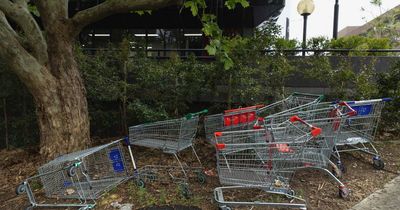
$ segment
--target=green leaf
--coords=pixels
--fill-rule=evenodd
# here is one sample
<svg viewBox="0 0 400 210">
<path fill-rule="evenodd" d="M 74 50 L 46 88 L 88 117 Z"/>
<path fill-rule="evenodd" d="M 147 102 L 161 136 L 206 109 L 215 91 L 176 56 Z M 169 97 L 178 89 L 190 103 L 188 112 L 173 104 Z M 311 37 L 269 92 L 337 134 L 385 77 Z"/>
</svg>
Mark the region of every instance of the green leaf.
<svg viewBox="0 0 400 210">
<path fill-rule="evenodd" d="M 243 8 L 249 7 L 250 5 L 248 1 L 249 0 L 227 0 L 226 2 L 225 0 L 225 5 L 228 9 L 233 10 L 231 9 L 235 9 L 236 5 L 236 4 L 240 4 Z"/>
<path fill-rule="evenodd" d="M 38 17 L 40 17 L 40 15 L 39 11 L 38 11 L 36 6 L 34 5 L 32 5 L 28 4 L 28 11 L 34 15 Z"/>
<path fill-rule="evenodd" d="M 207 51 L 209 55 L 215 55 L 217 50 L 215 46 L 207 45 L 205 48 Z"/>
<path fill-rule="evenodd" d="M 152 10 L 141 10 L 137 11 L 133 11 L 130 13 L 135 13 L 141 16 L 147 13 L 147 14 L 151 15 L 152 14 Z"/>
<path fill-rule="evenodd" d="M 186 8 L 190 8 L 191 11 L 193 16 L 197 16 L 198 12 L 198 8 L 196 3 L 193 1 L 187 1 L 184 3 L 184 7 Z"/>
</svg>

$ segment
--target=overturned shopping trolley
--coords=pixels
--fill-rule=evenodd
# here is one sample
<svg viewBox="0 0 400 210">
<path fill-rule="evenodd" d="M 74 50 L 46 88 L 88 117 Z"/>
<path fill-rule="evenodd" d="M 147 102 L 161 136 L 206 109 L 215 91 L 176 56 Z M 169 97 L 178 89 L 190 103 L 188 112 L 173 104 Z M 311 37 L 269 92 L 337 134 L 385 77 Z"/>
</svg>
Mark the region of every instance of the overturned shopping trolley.
<svg viewBox="0 0 400 210">
<path fill-rule="evenodd" d="M 309 124 L 297 117 L 293 117 L 284 123 L 288 126 L 275 127 L 264 129 L 245 130 L 221 132 L 215 132 L 215 139 L 217 154 L 217 166 L 219 179 L 221 184 L 230 186 L 219 187 L 214 190 L 214 196 L 221 209 L 229 209 L 233 206 L 264 206 L 306 209 L 305 201 L 298 197 L 294 196 L 294 192 L 290 187 L 290 181 L 299 165 L 299 161 L 302 157 L 304 148 L 308 142 L 320 135 L 321 129 Z M 248 188 L 255 189 L 262 189 L 266 194 L 284 195 L 290 198 L 299 201 L 294 203 L 289 202 L 285 203 L 281 203 L 264 201 L 237 201 L 237 199 L 229 201 L 224 195 L 224 191 L 239 190 L 243 190 Z"/>
<path fill-rule="evenodd" d="M 91 148 L 85 150 L 63 155 L 49 162 L 38 169 L 38 175 L 29 178 L 17 187 L 17 194 L 21 194 L 26 193 L 30 204 L 26 209 L 31 209 L 34 207 L 65 207 L 63 208 L 73 207 L 81 209 L 93 209 L 96 203 L 95 200 L 103 194 L 131 177 L 129 173 L 132 170 L 127 166 L 121 140 L 117 140 L 108 144 Z"/>
<path fill-rule="evenodd" d="M 204 175 L 201 162 L 194 148 L 193 143 L 196 135 L 200 114 L 207 113 L 207 109 L 203 111 L 189 114 L 182 118 L 162 121 L 129 127 L 129 142 L 131 145 L 140 146 L 162 150 L 163 153 L 172 154 L 177 162 L 177 165 L 147 165 L 138 169 L 139 178 L 137 184 L 140 186 L 144 187 L 144 181 L 148 180 L 151 181 L 165 181 L 165 179 L 172 180 L 180 184 L 181 193 L 186 197 L 188 197 L 190 193 L 188 187 L 188 173 L 196 175 L 199 182 L 204 183 L 205 181 L 205 175 Z M 189 166 L 181 161 L 178 153 L 188 148 L 191 148 L 197 162 L 197 166 L 190 165 Z"/>
<path fill-rule="evenodd" d="M 262 117 L 275 115 L 279 115 L 288 113 L 294 114 L 299 111 L 304 110 L 310 110 L 324 98 L 323 95 L 319 95 L 304 93 L 298 93 L 296 92 L 284 99 L 265 106 L 263 105 L 258 105 L 247 107 L 229 110 L 227 110 L 223 113 L 205 116 L 204 122 L 206 137 L 209 142 L 212 142 L 214 138 L 214 132 L 219 131 L 230 131 L 247 129 L 251 129 L 257 117 Z"/>
</svg>

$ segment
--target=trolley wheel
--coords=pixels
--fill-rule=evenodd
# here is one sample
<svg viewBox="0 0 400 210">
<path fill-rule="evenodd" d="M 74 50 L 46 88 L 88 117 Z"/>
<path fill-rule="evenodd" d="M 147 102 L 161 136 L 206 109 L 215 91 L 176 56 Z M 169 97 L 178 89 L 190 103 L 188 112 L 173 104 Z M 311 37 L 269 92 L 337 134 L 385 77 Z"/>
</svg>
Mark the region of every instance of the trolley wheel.
<svg viewBox="0 0 400 210">
<path fill-rule="evenodd" d="M 157 175 L 153 172 L 150 172 L 147 176 L 147 178 L 151 181 L 155 181 L 157 179 Z"/>
<path fill-rule="evenodd" d="M 181 184 L 179 188 L 180 188 L 180 192 L 182 196 L 186 199 L 189 199 L 191 194 L 188 186 L 186 185 L 188 184 Z"/>
<path fill-rule="evenodd" d="M 140 178 L 136 179 L 135 178 L 135 183 L 137 187 L 141 188 L 145 188 L 145 182 Z"/>
<path fill-rule="evenodd" d="M 295 196 L 295 191 L 291 189 L 289 189 L 287 193 L 286 197 L 290 199 L 291 198 Z"/>
<path fill-rule="evenodd" d="M 27 210 L 33 210 L 33 206 L 29 205 L 31 206 L 28 206 L 24 209 Z"/>
<path fill-rule="evenodd" d="M 342 187 L 340 188 L 339 189 L 339 196 L 342 198 L 347 198 L 349 196 L 350 192 L 350 190 L 346 187 Z"/>
<path fill-rule="evenodd" d="M 385 165 L 384 161 L 379 157 L 377 156 L 373 158 L 373 167 L 378 170 L 380 170 L 384 169 Z"/>
<path fill-rule="evenodd" d="M 16 194 L 18 195 L 22 194 L 26 192 L 26 185 L 23 183 L 21 183 L 21 184 L 17 186 L 16 190 Z"/>
<path fill-rule="evenodd" d="M 67 175 L 70 177 L 72 177 L 76 175 L 76 167 L 74 166 L 70 166 L 72 167 L 69 167 L 67 171 Z"/>
<path fill-rule="evenodd" d="M 201 184 L 205 184 L 206 183 L 206 179 L 207 179 L 205 174 L 202 172 L 198 172 L 197 175 L 197 181 Z"/>
</svg>

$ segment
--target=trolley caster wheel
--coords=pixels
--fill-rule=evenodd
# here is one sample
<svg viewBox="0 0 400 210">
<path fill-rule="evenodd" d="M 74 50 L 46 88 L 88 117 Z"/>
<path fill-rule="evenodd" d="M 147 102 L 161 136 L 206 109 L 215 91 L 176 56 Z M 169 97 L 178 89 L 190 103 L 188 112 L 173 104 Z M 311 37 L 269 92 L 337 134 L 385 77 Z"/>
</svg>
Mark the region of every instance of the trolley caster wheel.
<svg viewBox="0 0 400 210">
<path fill-rule="evenodd" d="M 33 210 L 34 207 L 33 206 L 29 206 L 24 209 L 26 210 Z"/>
<path fill-rule="evenodd" d="M 69 167 L 67 171 L 67 175 L 70 177 L 72 177 L 76 175 L 76 166 L 73 166 Z"/>
<path fill-rule="evenodd" d="M 197 175 L 197 181 L 201 184 L 205 184 L 206 183 L 206 179 L 207 179 L 205 174 L 202 172 L 198 172 Z"/>
<path fill-rule="evenodd" d="M 373 167 L 378 170 L 380 170 L 384 169 L 385 165 L 384 161 L 378 156 L 377 156 L 373 158 Z"/>
<path fill-rule="evenodd" d="M 339 196 L 342 198 L 347 198 L 349 196 L 350 192 L 350 190 L 346 187 L 342 187 L 340 188 L 339 189 Z"/>
<path fill-rule="evenodd" d="M 191 195 L 190 191 L 187 185 L 185 184 L 181 184 L 180 187 L 180 192 L 182 196 L 186 199 L 189 199 Z"/>
<path fill-rule="evenodd" d="M 287 194 L 286 197 L 290 199 L 291 198 L 295 196 L 295 194 L 294 190 L 287 190 L 289 191 L 285 194 Z"/>
<path fill-rule="evenodd" d="M 157 178 L 156 174 L 152 172 L 148 174 L 147 177 L 149 180 L 150 181 L 152 182 L 156 180 Z"/>
<path fill-rule="evenodd" d="M 16 194 L 18 195 L 22 194 L 26 192 L 26 185 L 23 183 L 19 185 L 18 186 L 16 189 Z"/>
<path fill-rule="evenodd" d="M 140 179 L 136 179 L 135 182 L 136 186 L 140 188 L 145 188 L 145 183 L 142 179 L 138 178 Z"/>
</svg>

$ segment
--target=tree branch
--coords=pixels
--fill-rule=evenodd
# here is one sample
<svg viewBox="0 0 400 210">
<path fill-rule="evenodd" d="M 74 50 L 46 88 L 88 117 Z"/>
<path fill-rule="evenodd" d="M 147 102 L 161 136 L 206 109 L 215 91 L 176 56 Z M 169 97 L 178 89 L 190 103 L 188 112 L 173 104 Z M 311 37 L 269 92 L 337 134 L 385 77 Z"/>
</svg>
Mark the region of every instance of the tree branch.
<svg viewBox="0 0 400 210">
<path fill-rule="evenodd" d="M 30 54 L 20 43 L 15 36 L 15 31 L 13 32 L 9 30 L 9 24 L 3 20 L 6 20 L 3 18 L 0 19 L 0 57 L 6 64 L 21 80 L 28 88 L 31 91 L 37 91 L 43 88 L 47 88 L 48 84 L 55 82 L 54 78 L 43 65 L 40 64 L 37 59 Z"/>
<path fill-rule="evenodd" d="M 4 29 L 8 30 L 9 32 L 10 33 L 16 38 L 20 41 L 23 41 L 20 39 L 22 39 L 15 31 L 11 26 L 6 18 L 5 14 L 0 10 L 0 22 L 2 22 Z"/>
<path fill-rule="evenodd" d="M 8 0 L 0 0 L 0 10 L 3 11 L 7 18 L 11 19 L 14 22 L 21 28 L 25 38 L 26 38 L 26 42 L 32 50 L 32 54 L 41 64 L 45 64 L 48 62 L 47 45 L 45 39 L 41 30 L 39 26 L 33 17 L 28 10 L 27 4 L 22 1 L 16 1 L 19 3 L 13 3 Z"/>
<path fill-rule="evenodd" d="M 74 37 L 86 26 L 102 19 L 113 14 L 121 13 L 138 10 L 152 10 L 174 5 L 180 5 L 184 0 L 107 0 L 102 3 L 96 6 L 81 11 L 77 13 L 71 18 L 72 24 L 74 26 L 73 35 Z"/>
</svg>

